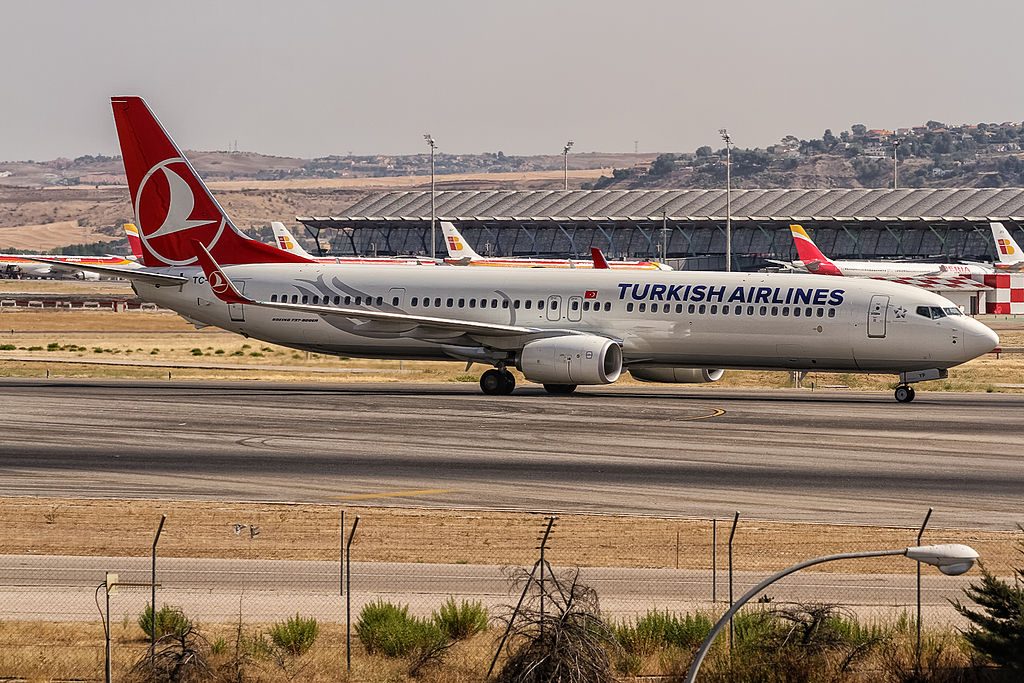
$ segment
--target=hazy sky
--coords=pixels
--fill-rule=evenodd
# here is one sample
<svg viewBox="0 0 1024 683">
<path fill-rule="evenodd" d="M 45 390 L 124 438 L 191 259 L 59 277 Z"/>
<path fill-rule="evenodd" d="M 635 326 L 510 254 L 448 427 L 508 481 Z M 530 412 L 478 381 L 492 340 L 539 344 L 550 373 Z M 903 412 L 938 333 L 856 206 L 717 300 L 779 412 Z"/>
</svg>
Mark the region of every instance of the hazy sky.
<svg viewBox="0 0 1024 683">
<path fill-rule="evenodd" d="M 936 119 L 947 122 L 1024 120 L 1024 2 L 740 0 L 710 2 L 622 0 L 518 0 L 505 2 L 429 0 L 341 2 L 274 1 L 41 1 L 0 3 L 0 160 L 39 159 L 118 151 L 107 98 L 115 93 L 143 95 L 183 148 L 224 149 L 236 138 L 241 149 L 286 156 L 423 152 L 422 133 L 431 131 L 445 152 L 558 153 L 566 139 L 575 139 L 577 151 L 632 151 L 636 139 L 641 151 L 688 151 L 704 144 L 718 145 L 717 129 L 728 126 L 738 146 L 765 146 L 790 133 L 803 137 L 820 136 L 826 126 L 837 132 L 855 123 L 894 128 Z"/>
</svg>

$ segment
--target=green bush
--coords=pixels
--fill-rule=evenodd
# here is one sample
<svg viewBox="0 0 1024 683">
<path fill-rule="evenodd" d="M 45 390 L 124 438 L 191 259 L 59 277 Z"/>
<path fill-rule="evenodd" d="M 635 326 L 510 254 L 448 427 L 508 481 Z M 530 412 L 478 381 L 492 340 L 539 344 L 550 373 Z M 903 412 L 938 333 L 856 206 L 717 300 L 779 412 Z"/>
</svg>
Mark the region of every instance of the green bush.
<svg viewBox="0 0 1024 683">
<path fill-rule="evenodd" d="M 713 625 L 713 620 L 707 614 L 700 612 L 680 616 L 666 611 L 651 611 L 634 622 L 620 625 L 615 628 L 615 635 L 620 644 L 626 652 L 636 654 L 648 654 L 658 649 L 669 647 L 675 647 L 687 649 L 697 647 L 709 633 Z"/>
<path fill-rule="evenodd" d="M 192 630 L 192 622 L 184 614 L 180 608 L 165 605 L 156 612 L 156 635 L 157 639 L 167 635 L 173 635 L 180 638 Z M 152 635 L 153 617 L 152 606 L 148 604 L 138 619 L 138 624 L 145 634 Z"/>
<path fill-rule="evenodd" d="M 16 350 L 16 346 L 13 344 L 4 344 L 0 345 L 0 350 Z"/>
<path fill-rule="evenodd" d="M 451 596 L 432 617 L 434 622 L 450 640 L 457 641 L 466 639 L 486 630 L 489 622 L 489 615 L 487 610 L 480 601 L 471 602 L 464 600 L 457 604 Z"/>
<path fill-rule="evenodd" d="M 194 356 L 202 356 L 203 354 L 203 350 L 199 348 L 194 348 L 189 352 Z"/>
<path fill-rule="evenodd" d="M 447 641 L 446 636 L 439 626 L 431 620 L 422 619 L 408 615 L 408 606 L 400 606 L 381 600 L 363 606 L 355 628 L 358 637 L 370 654 L 380 653 L 387 657 L 398 658 L 421 652 L 431 651 L 444 646 Z"/>
<path fill-rule="evenodd" d="M 319 633 L 319 626 L 316 618 L 304 618 L 297 614 L 284 622 L 277 622 L 270 629 L 270 638 L 276 646 L 293 655 L 300 656 L 308 652 L 314 643 Z"/>
</svg>

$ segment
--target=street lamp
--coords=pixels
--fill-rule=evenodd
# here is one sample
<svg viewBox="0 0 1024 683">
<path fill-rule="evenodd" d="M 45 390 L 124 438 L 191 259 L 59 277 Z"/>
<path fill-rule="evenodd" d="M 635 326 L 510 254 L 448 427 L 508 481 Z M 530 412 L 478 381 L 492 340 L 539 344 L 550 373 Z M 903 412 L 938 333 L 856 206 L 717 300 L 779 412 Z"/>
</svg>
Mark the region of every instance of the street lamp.
<svg viewBox="0 0 1024 683">
<path fill-rule="evenodd" d="M 894 158 L 894 166 L 893 189 L 898 189 L 898 154 L 897 156 L 898 149 L 901 143 L 900 139 L 894 139 L 892 143 L 893 147 Z"/>
<path fill-rule="evenodd" d="M 713 627 L 697 652 L 684 680 L 684 683 L 694 683 L 701 664 L 718 634 L 740 608 L 773 583 L 804 568 L 836 560 L 902 555 L 914 560 L 936 566 L 944 574 L 953 576 L 962 574 L 968 571 L 980 556 L 972 547 L 960 544 L 944 544 L 938 545 L 909 547 L 901 549 L 844 553 L 830 555 L 807 560 L 792 566 L 765 579 L 747 592 L 732 605 Z"/>
<path fill-rule="evenodd" d="M 564 190 L 568 190 L 567 163 L 567 157 L 569 152 L 575 143 L 571 140 L 565 144 L 563 149 L 564 167 Z"/>
<path fill-rule="evenodd" d="M 726 240 L 726 272 L 732 272 L 731 227 L 731 138 L 727 129 L 719 129 L 720 136 L 726 142 L 727 160 L 726 166 L 727 170 L 727 207 Z"/>
<path fill-rule="evenodd" d="M 430 163 L 431 185 L 431 258 L 436 260 L 436 234 L 435 229 L 436 213 L 435 172 L 435 157 L 436 143 L 432 135 L 428 133 L 423 136 L 430 148 Z"/>
</svg>

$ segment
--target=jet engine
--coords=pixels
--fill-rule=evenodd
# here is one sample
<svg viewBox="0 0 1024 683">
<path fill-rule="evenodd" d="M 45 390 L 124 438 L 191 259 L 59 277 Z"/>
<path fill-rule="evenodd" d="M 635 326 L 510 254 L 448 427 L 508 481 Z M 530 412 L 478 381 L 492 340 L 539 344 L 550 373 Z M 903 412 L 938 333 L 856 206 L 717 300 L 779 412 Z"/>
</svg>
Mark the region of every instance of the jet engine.
<svg viewBox="0 0 1024 683">
<path fill-rule="evenodd" d="M 700 383 L 715 382 L 721 379 L 724 374 L 724 369 L 690 368 L 635 368 L 628 371 L 637 380 L 648 382 L 673 383 Z"/>
<path fill-rule="evenodd" d="M 567 335 L 528 342 L 524 347 L 517 360 L 517 367 L 529 381 L 549 385 L 585 385 L 608 384 L 616 381 L 621 374 L 623 358 L 620 345 L 608 339 L 592 335 Z"/>
<path fill-rule="evenodd" d="M 76 271 L 73 276 L 75 279 L 87 281 L 98 281 L 100 278 L 99 274 L 95 272 L 81 271 Z"/>
</svg>

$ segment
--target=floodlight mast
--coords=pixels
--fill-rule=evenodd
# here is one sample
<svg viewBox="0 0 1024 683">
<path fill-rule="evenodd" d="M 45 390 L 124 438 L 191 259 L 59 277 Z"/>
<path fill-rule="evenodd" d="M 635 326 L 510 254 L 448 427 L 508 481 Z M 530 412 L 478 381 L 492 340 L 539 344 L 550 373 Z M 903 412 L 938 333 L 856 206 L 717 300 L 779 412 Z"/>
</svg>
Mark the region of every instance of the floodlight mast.
<svg viewBox="0 0 1024 683">
<path fill-rule="evenodd" d="M 725 141 L 727 154 L 726 165 L 727 176 L 726 195 L 727 202 L 726 221 L 726 272 L 731 272 L 732 268 L 731 223 L 731 137 L 726 128 L 719 129 L 720 137 Z"/>
<path fill-rule="evenodd" d="M 568 190 L 567 159 L 568 154 L 575 142 L 571 140 L 564 145 L 563 150 L 563 156 L 564 164 L 563 168 L 564 190 Z"/>
<path fill-rule="evenodd" d="M 898 149 L 901 144 L 901 140 L 895 138 L 892 143 L 893 147 L 894 174 L 893 179 L 893 188 L 894 190 L 898 189 Z"/>
<path fill-rule="evenodd" d="M 804 568 L 837 560 L 903 555 L 911 559 L 938 567 L 944 575 L 958 575 L 967 572 L 980 556 L 972 547 L 959 544 L 940 545 L 910 547 L 899 549 L 842 553 L 824 556 L 804 561 L 783 570 L 763 580 L 740 598 L 727 610 L 713 627 L 697 652 L 684 680 L 684 683 L 695 683 L 700 667 L 710 648 L 719 633 L 740 608 L 773 583 Z"/>
<path fill-rule="evenodd" d="M 431 258 L 436 260 L 436 203 L 435 180 L 435 159 L 436 141 L 429 132 L 423 136 L 430 148 L 430 164 L 431 186 Z"/>
</svg>

